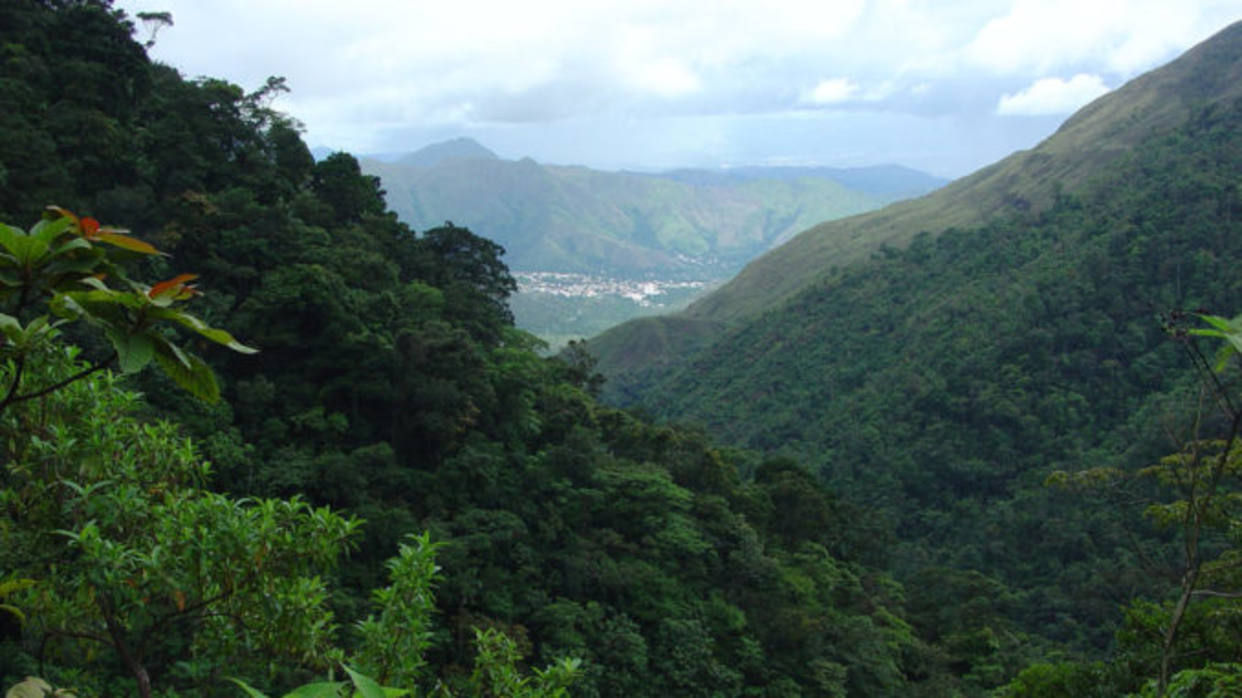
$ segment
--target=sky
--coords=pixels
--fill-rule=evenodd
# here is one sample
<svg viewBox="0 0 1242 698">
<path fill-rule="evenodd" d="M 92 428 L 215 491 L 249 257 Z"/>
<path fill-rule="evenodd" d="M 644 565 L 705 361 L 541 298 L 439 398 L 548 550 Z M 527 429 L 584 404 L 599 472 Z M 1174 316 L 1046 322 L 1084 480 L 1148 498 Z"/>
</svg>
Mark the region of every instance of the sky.
<svg viewBox="0 0 1242 698">
<path fill-rule="evenodd" d="M 149 54 L 191 76 L 221 77 L 253 91 L 273 75 L 285 77 L 290 90 L 272 105 L 303 123 L 308 144 L 362 155 L 402 153 L 448 138 L 471 136 L 503 157 L 617 170 L 764 165 L 856 166 L 897 163 L 952 179 L 1041 141 L 1079 107 L 1142 73 L 1163 64 L 1242 17 L 1242 0 L 364 0 L 119 0 L 114 5 L 133 16 L 142 11 L 171 11 L 174 25 L 159 29 Z M 151 38 L 150 27 L 137 21 L 137 39 Z"/>
</svg>

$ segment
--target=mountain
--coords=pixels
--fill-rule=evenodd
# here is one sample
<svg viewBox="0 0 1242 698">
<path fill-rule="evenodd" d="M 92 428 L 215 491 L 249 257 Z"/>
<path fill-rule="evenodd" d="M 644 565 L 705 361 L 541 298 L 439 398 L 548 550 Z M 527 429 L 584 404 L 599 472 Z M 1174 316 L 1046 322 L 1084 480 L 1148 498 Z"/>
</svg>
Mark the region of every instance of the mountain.
<svg viewBox="0 0 1242 698">
<path fill-rule="evenodd" d="M 1233 25 L 1163 68 L 1143 75 L 1092 102 L 1068 119 L 1054 134 L 1032 149 L 1021 151 L 920 198 L 905 200 L 862 215 L 828 221 L 810 228 L 749 264 L 731 281 L 691 305 L 675 319 L 641 320 L 617 328 L 592 341 L 605 373 L 618 377 L 645 365 L 675 361 L 702 344 L 704 336 L 777 307 L 801 290 L 851 264 L 869 258 L 880 246 L 904 247 L 919 233 L 976 226 L 1005 215 L 1037 214 L 1050 208 L 1058 191 L 1073 191 L 1086 185 L 1147 139 L 1185 122 L 1194 112 L 1212 104 L 1227 104 L 1242 95 L 1242 68 L 1237 59 L 1239 26 Z M 687 332 L 668 331 L 673 325 L 694 328 Z M 649 351 L 635 351 L 634 346 L 646 346 Z"/>
<path fill-rule="evenodd" d="M 766 174 L 756 171 L 741 174 L 687 173 L 656 174 L 604 172 L 583 167 L 542 165 L 528 158 L 517 161 L 499 159 L 474 141 L 460 139 L 433 145 L 391 163 L 363 160 L 364 171 L 382 177 L 390 206 L 410 225 L 418 230 L 451 221 L 493 238 L 507 249 L 506 261 L 514 270 L 601 274 L 606 277 L 711 279 L 730 274 L 762 252 L 815 223 L 876 208 L 914 187 L 920 193 L 943 183 L 928 176 L 911 178 L 910 171 L 890 169 L 873 171 L 872 182 L 846 171 L 784 169 Z M 842 183 L 851 177 L 867 186 Z M 892 172 L 892 183 L 885 184 L 884 172 Z"/>
<path fill-rule="evenodd" d="M 1146 74 L 1083 108 L 1047 140 L 920 199 L 814 227 L 749 265 L 737 278 L 674 316 L 632 322 L 589 342 L 611 383 L 609 398 L 669 421 L 687 421 L 734 445 L 807 461 L 832 492 L 884 518 L 894 536 L 892 567 L 909 592 L 909 608 L 936 609 L 965 636 L 990 637 L 993 629 L 968 619 L 971 600 L 986 599 L 1025 631 L 1089 653 L 1134 641 L 1136 628 L 1112 637 L 1120 623 L 1138 623 L 1139 610 L 1121 618 L 1117 600 L 1148 595 L 1159 628 L 1162 600 L 1179 577 L 1166 528 L 1159 531 L 1134 503 L 1161 496 L 1159 489 L 1139 489 L 1139 470 L 1184 447 L 1195 424 L 1206 438 L 1226 426 L 1202 416 L 1191 359 L 1198 350 L 1187 344 L 1177 309 L 1200 308 L 1231 317 L 1242 307 L 1242 25 L 1236 23 L 1158 71 Z M 1064 490 L 1046 486 L 1057 471 L 1075 472 L 1092 466 L 1121 474 L 1111 488 Z M 958 596 L 943 594 L 948 579 L 959 579 Z"/>
<path fill-rule="evenodd" d="M 496 154 L 472 139 L 463 137 L 429 145 L 416 151 L 400 157 L 396 161 L 398 165 L 417 167 L 433 167 L 445 161 L 477 159 L 492 160 L 497 159 Z"/>
<path fill-rule="evenodd" d="M 364 171 L 382 178 L 389 204 L 412 228 L 425 229 L 450 221 L 492 238 L 506 248 L 506 259 L 522 285 L 510 302 L 518 325 L 557 347 L 572 339 L 590 336 L 632 318 L 680 308 L 708 288 L 718 285 L 755 257 L 815 223 L 876 208 L 902 196 L 923 193 L 944 184 L 943 180 L 899 166 L 845 169 L 821 168 L 736 168 L 725 170 L 685 170 L 662 173 L 604 172 L 581 167 L 542 165 L 531 159 L 503 160 L 472 140 L 460 139 L 432 145 L 404 157 L 363 159 Z"/>
</svg>

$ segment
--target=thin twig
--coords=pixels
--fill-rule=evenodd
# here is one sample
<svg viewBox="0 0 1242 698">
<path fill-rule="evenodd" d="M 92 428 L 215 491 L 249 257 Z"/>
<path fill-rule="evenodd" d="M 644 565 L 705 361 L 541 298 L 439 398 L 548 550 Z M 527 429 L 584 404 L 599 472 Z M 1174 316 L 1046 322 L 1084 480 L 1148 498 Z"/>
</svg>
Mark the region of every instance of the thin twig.
<svg viewBox="0 0 1242 698">
<path fill-rule="evenodd" d="M 51 385 L 27 394 L 7 397 L 4 402 L 0 403 L 0 410 L 8 405 L 45 396 L 74 382 L 106 368 L 117 358 L 115 351 L 106 359 Z"/>
</svg>

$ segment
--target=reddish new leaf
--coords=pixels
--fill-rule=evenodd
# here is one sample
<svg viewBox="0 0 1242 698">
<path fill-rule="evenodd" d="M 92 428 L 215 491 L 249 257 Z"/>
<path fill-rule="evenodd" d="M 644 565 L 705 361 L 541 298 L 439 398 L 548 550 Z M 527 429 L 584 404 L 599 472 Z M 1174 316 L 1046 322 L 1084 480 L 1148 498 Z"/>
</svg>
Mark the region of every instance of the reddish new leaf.
<svg viewBox="0 0 1242 698">
<path fill-rule="evenodd" d="M 147 294 L 150 298 L 155 299 L 166 294 L 175 295 L 179 295 L 185 289 L 194 287 L 185 287 L 186 282 L 198 278 L 197 274 L 186 273 L 177 276 L 171 279 L 153 285 Z"/>
<path fill-rule="evenodd" d="M 149 243 L 118 232 L 99 232 L 96 236 L 97 240 L 111 244 L 118 247 L 145 254 L 158 255 L 162 253 Z"/>
</svg>

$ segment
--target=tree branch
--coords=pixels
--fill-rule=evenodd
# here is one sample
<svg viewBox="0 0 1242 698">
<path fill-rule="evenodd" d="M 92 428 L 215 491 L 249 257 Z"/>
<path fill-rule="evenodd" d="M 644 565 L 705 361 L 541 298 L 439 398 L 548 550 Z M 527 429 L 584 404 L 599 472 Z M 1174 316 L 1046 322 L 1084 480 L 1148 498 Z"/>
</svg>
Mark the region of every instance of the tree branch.
<svg viewBox="0 0 1242 698">
<path fill-rule="evenodd" d="M 12 391 L 0 404 L 0 411 L 9 405 L 45 396 L 74 382 L 106 368 L 116 359 L 117 355 L 114 351 L 109 357 L 98 363 L 92 365 L 58 382 L 35 391 L 21 395 L 14 395 Z"/>
<path fill-rule="evenodd" d="M 1212 590 L 1202 589 L 1192 591 L 1192 596 L 1202 596 L 1207 597 L 1233 599 L 1242 598 L 1242 592 L 1220 592 Z"/>
</svg>

